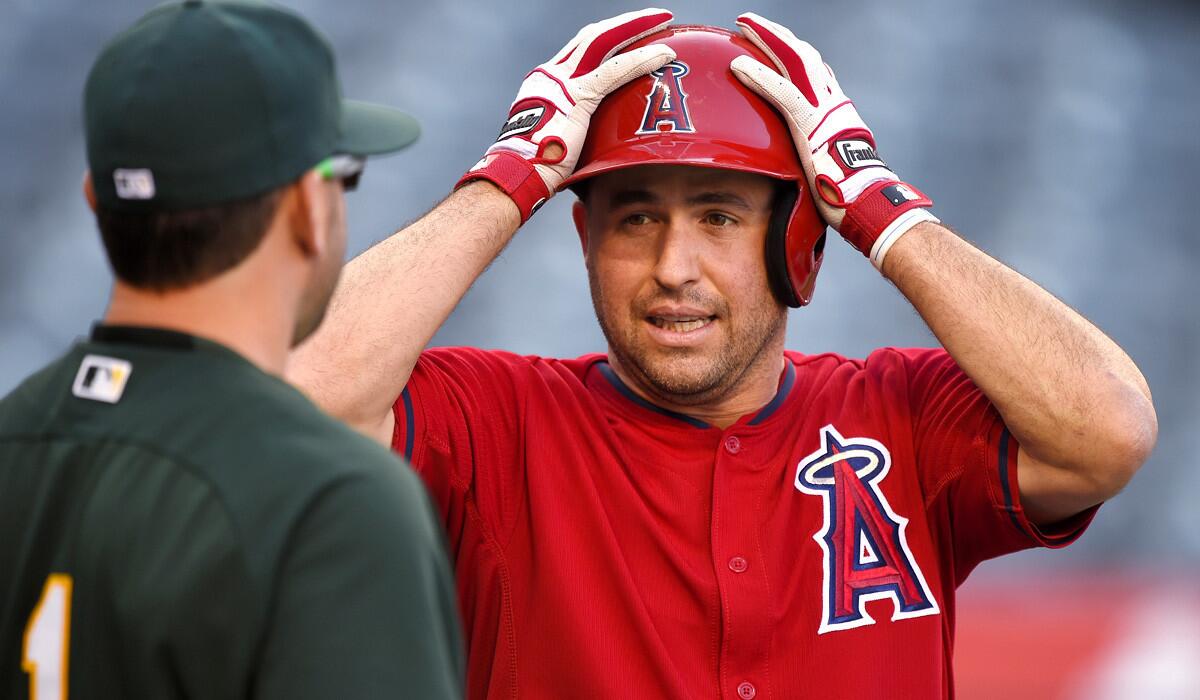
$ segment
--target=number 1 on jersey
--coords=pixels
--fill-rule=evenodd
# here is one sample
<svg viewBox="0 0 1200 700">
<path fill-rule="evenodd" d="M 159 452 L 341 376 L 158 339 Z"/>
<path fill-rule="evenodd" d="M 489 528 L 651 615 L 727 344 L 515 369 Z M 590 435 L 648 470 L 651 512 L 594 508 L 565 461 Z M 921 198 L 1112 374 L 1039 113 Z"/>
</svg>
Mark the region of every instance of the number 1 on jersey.
<svg viewBox="0 0 1200 700">
<path fill-rule="evenodd" d="M 47 579 L 40 599 L 29 619 L 24 635 L 22 669 L 30 675 L 30 700 L 66 700 L 71 601 L 73 582 L 71 576 L 64 574 L 51 574 Z"/>
</svg>

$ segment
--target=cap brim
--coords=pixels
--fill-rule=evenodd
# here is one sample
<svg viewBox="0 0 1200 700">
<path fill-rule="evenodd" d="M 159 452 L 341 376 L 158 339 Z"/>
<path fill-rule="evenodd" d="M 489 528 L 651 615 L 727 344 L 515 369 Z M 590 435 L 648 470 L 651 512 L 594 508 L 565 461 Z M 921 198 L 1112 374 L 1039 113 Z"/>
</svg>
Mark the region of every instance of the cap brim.
<svg viewBox="0 0 1200 700">
<path fill-rule="evenodd" d="M 413 143 L 420 134 L 420 125 L 413 116 L 399 110 L 381 105 L 350 100 L 343 100 L 342 107 L 341 135 L 337 151 L 348 155 L 365 156 L 394 152 Z"/>
</svg>

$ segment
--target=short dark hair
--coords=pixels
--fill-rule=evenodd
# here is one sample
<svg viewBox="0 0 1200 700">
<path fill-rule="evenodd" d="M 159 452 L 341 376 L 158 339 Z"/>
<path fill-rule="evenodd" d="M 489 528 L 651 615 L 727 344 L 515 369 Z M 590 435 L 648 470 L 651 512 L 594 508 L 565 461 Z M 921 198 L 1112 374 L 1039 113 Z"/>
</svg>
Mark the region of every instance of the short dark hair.
<svg viewBox="0 0 1200 700">
<path fill-rule="evenodd" d="M 173 211 L 145 212 L 115 212 L 97 208 L 96 215 L 101 235 L 110 263 L 117 278 L 134 287 L 161 292 L 180 289 L 206 281 L 232 268 L 249 256 L 261 242 L 278 206 L 282 189 L 276 189 L 263 194 L 204 207 Z"/>
</svg>

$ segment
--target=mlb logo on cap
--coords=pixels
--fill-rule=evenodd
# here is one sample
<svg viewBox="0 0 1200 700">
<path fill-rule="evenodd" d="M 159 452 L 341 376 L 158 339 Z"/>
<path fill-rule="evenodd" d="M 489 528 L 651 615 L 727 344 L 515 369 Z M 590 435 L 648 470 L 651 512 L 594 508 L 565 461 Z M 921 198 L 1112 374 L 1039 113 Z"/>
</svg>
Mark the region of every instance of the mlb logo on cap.
<svg viewBox="0 0 1200 700">
<path fill-rule="evenodd" d="M 149 169 L 115 169 L 114 174 L 114 180 L 117 196 L 123 199 L 149 200 L 155 196 L 155 185 L 153 175 Z"/>
</svg>

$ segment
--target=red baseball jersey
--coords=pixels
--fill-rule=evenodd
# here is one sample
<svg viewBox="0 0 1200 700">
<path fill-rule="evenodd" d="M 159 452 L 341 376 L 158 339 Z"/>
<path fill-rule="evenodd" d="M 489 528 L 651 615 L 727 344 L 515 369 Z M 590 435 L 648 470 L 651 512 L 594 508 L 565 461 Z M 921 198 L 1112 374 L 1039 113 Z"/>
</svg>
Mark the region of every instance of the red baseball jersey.
<svg viewBox="0 0 1200 700">
<path fill-rule="evenodd" d="M 647 403 L 620 382 L 602 354 L 559 360 L 464 348 L 426 350 L 396 405 L 395 449 L 408 457 L 441 508 L 455 565 L 468 650 L 469 698 L 726 698 L 730 700 L 953 697 L 954 590 L 981 560 L 1032 546 L 1065 546 L 1086 528 L 1095 508 L 1050 531 L 1039 531 L 1021 511 L 1016 476 L 1017 444 L 990 403 L 943 350 L 881 349 L 863 360 L 788 352 L 776 396 L 768 405 L 723 430 Z"/>
</svg>

